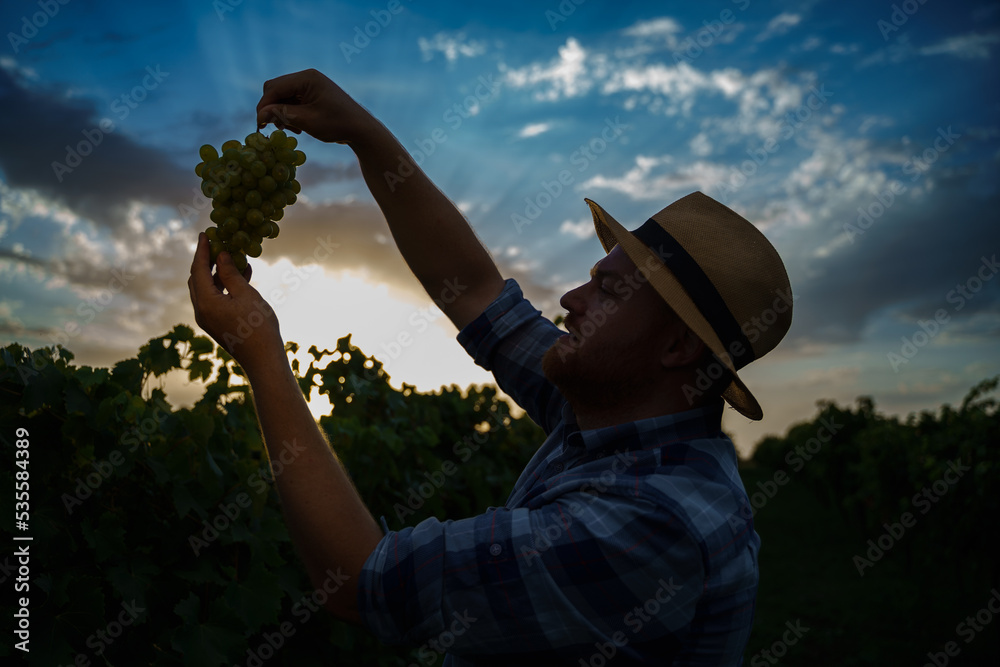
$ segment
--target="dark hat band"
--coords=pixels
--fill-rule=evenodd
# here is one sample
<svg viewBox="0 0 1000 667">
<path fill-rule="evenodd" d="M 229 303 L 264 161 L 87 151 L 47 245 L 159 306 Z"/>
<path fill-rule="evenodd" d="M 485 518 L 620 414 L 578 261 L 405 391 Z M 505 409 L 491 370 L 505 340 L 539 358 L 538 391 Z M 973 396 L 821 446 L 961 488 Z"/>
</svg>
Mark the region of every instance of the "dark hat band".
<svg viewBox="0 0 1000 667">
<path fill-rule="evenodd" d="M 719 337 L 732 358 L 735 369 L 741 368 L 757 358 L 750 343 L 714 285 L 696 261 L 671 234 L 651 217 L 640 227 L 631 233 L 654 253 L 674 275 Z"/>
</svg>

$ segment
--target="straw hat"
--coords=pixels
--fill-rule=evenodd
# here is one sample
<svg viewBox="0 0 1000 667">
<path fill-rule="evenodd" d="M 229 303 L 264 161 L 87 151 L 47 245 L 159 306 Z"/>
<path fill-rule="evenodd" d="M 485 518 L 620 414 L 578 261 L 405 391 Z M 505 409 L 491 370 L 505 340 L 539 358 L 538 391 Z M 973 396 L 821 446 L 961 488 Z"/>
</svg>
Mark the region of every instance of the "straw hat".
<svg viewBox="0 0 1000 667">
<path fill-rule="evenodd" d="M 728 369 L 733 379 L 721 396 L 735 409 L 752 420 L 762 419 L 763 412 L 758 402 L 738 376 L 737 371 L 774 348 L 787 332 L 792 319 L 792 296 L 786 271 L 776 249 L 754 225 L 727 207 L 701 192 L 694 192 L 674 202 L 653 216 L 637 229 L 629 232 L 593 200 L 585 199 L 591 209 L 597 234 L 607 253 L 618 243 L 664 300 Z"/>
</svg>

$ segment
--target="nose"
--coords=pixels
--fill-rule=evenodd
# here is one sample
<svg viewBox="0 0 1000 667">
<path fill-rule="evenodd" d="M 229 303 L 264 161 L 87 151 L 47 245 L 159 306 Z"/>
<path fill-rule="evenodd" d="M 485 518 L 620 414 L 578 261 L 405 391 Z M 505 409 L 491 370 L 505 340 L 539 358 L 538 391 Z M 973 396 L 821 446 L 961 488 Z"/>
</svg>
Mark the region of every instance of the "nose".
<svg viewBox="0 0 1000 667">
<path fill-rule="evenodd" d="M 576 313 L 582 313 L 585 308 L 584 289 L 587 284 L 583 284 L 570 290 L 563 295 L 558 303 L 571 314 Z"/>
</svg>

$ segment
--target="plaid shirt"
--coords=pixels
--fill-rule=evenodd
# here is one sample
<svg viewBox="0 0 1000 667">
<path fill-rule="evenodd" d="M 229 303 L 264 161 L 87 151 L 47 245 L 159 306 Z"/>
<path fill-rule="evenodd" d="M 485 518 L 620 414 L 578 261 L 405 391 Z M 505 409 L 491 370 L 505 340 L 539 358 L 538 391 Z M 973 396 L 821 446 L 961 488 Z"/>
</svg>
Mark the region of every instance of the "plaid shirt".
<svg viewBox="0 0 1000 667">
<path fill-rule="evenodd" d="M 738 474 L 734 444 L 721 430 L 722 400 L 709 407 L 591 430 L 580 430 L 568 403 L 541 372 L 541 357 L 562 332 L 526 300 L 515 280 L 509 278 L 501 295 L 457 337 L 478 364 L 493 372 L 499 384 L 546 432 L 548 437 L 524 469 L 505 505 L 470 518 L 444 521 L 431 518 L 397 532 L 388 531 L 365 563 L 359 583 L 358 604 L 363 624 L 385 643 L 418 645 L 417 659 L 424 666 L 446 651 L 445 666 L 488 665 L 738 665 L 750 633 L 757 587 L 759 538 L 753 528 L 748 498 Z"/>
</svg>

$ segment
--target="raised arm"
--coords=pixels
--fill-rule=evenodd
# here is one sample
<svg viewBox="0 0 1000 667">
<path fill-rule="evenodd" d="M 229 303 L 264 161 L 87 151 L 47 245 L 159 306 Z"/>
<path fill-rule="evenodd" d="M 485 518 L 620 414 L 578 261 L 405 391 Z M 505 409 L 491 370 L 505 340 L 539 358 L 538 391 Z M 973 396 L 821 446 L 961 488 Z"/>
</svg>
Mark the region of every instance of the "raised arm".
<svg viewBox="0 0 1000 667">
<path fill-rule="evenodd" d="M 306 70 L 267 81 L 257 109 L 258 125 L 273 123 L 278 127 L 298 133 L 303 131 L 323 141 L 347 144 L 357 155 L 365 181 L 386 218 L 395 242 L 405 261 L 429 295 L 459 330 L 474 319 L 502 292 L 504 281 L 491 257 L 459 210 L 431 181 L 387 128 L 331 80 L 316 70 Z"/>
</svg>

